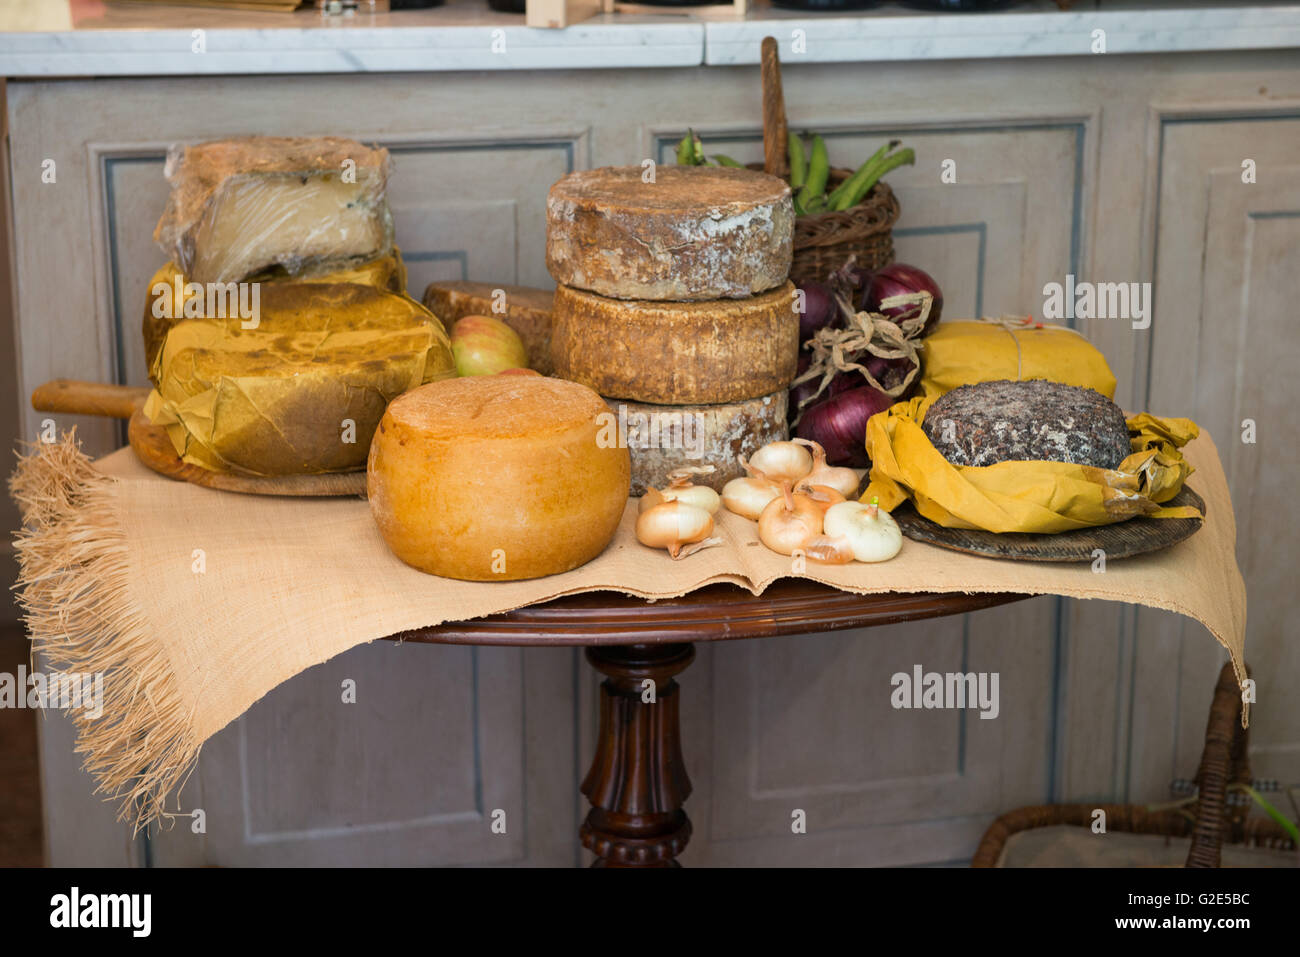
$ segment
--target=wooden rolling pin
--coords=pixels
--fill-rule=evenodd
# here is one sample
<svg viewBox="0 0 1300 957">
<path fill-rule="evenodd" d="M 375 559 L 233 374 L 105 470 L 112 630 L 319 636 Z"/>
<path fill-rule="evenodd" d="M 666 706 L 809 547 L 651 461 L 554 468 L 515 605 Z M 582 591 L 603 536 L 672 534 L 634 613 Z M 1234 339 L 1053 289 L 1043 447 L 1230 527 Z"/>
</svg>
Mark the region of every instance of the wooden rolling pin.
<svg viewBox="0 0 1300 957">
<path fill-rule="evenodd" d="M 364 468 L 353 472 L 272 476 L 259 476 L 213 471 L 181 460 L 164 429 L 152 425 L 145 419 L 142 408 L 151 389 L 56 378 L 37 387 L 31 397 L 32 406 L 36 411 L 99 416 L 130 420 L 128 438 L 130 447 L 145 466 L 166 477 L 209 488 L 242 493 L 312 497 L 365 495 L 366 475 Z"/>
<path fill-rule="evenodd" d="M 45 412 L 92 415 L 123 419 L 130 419 L 137 408 L 142 406 L 150 392 L 148 388 L 124 386 L 60 378 L 40 385 L 32 392 L 31 403 L 34 410 Z"/>
</svg>

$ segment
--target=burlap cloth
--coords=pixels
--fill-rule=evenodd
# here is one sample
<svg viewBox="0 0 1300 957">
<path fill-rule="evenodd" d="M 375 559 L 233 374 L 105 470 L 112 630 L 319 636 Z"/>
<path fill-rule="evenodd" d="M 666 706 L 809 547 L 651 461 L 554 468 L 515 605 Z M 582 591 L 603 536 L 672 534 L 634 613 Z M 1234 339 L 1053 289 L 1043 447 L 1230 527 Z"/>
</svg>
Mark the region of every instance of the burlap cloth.
<svg viewBox="0 0 1300 957">
<path fill-rule="evenodd" d="M 652 598 L 676 597 L 713 582 L 733 582 L 760 595 L 775 579 L 793 576 L 791 560 L 759 545 L 755 524 L 724 511 L 717 518 L 724 544 L 677 562 L 634 541 L 635 502 L 630 503 L 617 537 L 599 557 L 576 571 L 534 581 L 467 583 L 432 577 L 408 568 L 389 553 L 361 499 L 296 499 L 217 492 L 156 476 L 124 449 L 91 464 L 68 438 L 23 458 L 11 484 L 27 523 L 18 540 L 23 601 L 34 641 L 53 669 L 105 673 L 104 714 L 96 721 L 72 711 L 79 726 L 78 746 L 101 790 L 121 803 L 121 813 L 145 824 L 177 808 L 174 794 L 196 762 L 201 744 L 279 683 L 356 645 L 407 630 L 496 613 L 572 593 L 609 589 Z M 1205 526 L 1187 541 L 1156 554 L 1114 561 L 1098 574 L 1091 565 L 1011 562 L 970 556 L 906 540 L 898 557 L 881 565 L 807 566 L 805 576 L 852 592 L 1014 592 L 1131 602 L 1173 611 L 1200 620 L 1230 653 L 1239 681 L 1244 680 L 1245 586 L 1235 561 L 1235 524 L 1222 466 L 1210 437 L 1204 433 L 1184 450 L 1197 471 L 1188 482 L 1208 502 Z"/>
</svg>

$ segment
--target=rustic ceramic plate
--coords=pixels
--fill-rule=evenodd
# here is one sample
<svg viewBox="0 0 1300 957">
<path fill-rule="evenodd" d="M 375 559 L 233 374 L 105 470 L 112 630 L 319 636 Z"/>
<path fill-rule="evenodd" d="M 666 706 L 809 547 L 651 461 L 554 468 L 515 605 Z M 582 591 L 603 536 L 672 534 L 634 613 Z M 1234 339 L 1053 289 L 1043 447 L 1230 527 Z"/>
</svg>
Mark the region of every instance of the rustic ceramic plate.
<svg viewBox="0 0 1300 957">
<path fill-rule="evenodd" d="M 1187 539 L 1203 526 L 1203 519 L 1155 519 L 1139 517 L 1111 525 L 1052 534 L 998 533 L 976 530 L 945 528 L 923 517 L 909 503 L 896 509 L 893 514 L 904 535 L 910 539 L 965 553 L 1012 560 L 1052 562 L 1092 562 L 1095 550 L 1102 549 L 1108 561 L 1157 551 Z M 1205 502 L 1197 493 L 1185 487 L 1167 506 L 1193 505 L 1205 514 Z"/>
</svg>

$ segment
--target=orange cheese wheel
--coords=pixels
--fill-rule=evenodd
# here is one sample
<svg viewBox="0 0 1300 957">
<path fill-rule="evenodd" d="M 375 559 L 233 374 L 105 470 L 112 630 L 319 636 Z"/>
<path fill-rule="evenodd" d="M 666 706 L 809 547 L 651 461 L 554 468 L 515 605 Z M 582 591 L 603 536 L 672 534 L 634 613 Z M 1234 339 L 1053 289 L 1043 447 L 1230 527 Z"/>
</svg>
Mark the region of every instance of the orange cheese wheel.
<svg viewBox="0 0 1300 957">
<path fill-rule="evenodd" d="M 450 379 L 417 388 L 392 401 L 384 414 L 370 447 L 367 481 L 370 506 L 384 541 L 400 560 L 424 572 L 460 580 L 503 581 L 533 578 L 569 571 L 596 557 L 612 539 L 624 512 L 630 488 L 630 460 L 627 448 L 607 441 L 609 410 L 598 395 L 577 383 L 533 375 L 497 375 Z"/>
</svg>

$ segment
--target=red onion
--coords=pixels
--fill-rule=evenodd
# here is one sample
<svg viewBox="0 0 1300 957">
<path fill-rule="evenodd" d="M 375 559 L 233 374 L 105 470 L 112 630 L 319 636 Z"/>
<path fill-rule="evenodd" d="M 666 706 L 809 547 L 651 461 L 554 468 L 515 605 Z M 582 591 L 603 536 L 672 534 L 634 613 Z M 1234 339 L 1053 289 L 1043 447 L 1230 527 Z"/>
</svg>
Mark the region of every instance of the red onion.
<svg viewBox="0 0 1300 957">
<path fill-rule="evenodd" d="M 822 283 L 815 281 L 807 281 L 799 284 L 798 288 L 804 293 L 804 310 L 800 316 L 799 341 L 802 343 L 810 339 L 820 329 L 832 323 L 837 317 L 837 310 L 831 290 Z"/>
<path fill-rule="evenodd" d="M 892 388 L 902 383 L 913 364 L 911 360 L 905 357 L 888 359 L 873 355 L 869 357 L 865 365 L 876 381 L 886 388 Z M 858 385 L 868 384 L 864 378 L 858 373 L 854 373 Z"/>
<path fill-rule="evenodd" d="M 788 400 L 788 418 L 792 421 L 799 413 L 799 402 L 815 394 L 822 378 L 816 377 L 790 388 Z M 830 397 L 861 385 L 866 384 L 860 373 L 853 371 L 838 373 L 822 394 L 822 398 Z M 811 357 L 805 352 L 799 355 L 796 377 L 803 374 L 810 365 Z"/>
<path fill-rule="evenodd" d="M 796 430 L 797 436 L 819 442 L 826 450 L 827 460 L 830 464 L 864 468 L 870 463 L 865 451 L 866 422 L 871 416 L 890 407 L 894 400 L 870 386 L 861 386 L 824 400 L 804 410 L 803 416 Z"/>
<path fill-rule="evenodd" d="M 903 263 L 895 262 L 875 271 L 866 286 L 860 308 L 884 315 L 895 322 L 917 314 L 919 306 L 898 306 L 887 309 L 880 308 L 881 301 L 892 296 L 926 291 L 934 296 L 929 316 L 920 336 L 928 335 L 939 321 L 943 303 L 942 293 L 935 279 L 920 268 Z"/>
</svg>

